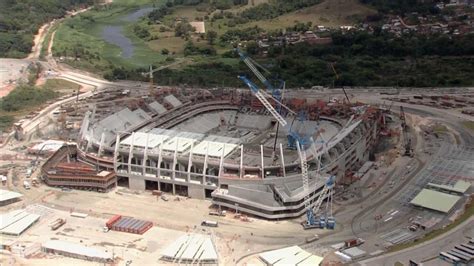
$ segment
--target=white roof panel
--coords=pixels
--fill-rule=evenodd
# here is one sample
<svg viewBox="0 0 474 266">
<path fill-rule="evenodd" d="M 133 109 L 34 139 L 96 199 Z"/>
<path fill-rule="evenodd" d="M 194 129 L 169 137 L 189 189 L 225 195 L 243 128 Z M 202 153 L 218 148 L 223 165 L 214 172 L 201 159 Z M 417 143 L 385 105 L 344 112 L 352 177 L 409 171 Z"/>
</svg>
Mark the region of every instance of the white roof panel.
<svg viewBox="0 0 474 266">
<path fill-rule="evenodd" d="M 199 249 L 200 249 L 203 242 L 203 236 L 197 235 L 192 235 L 189 240 L 189 241 L 185 250 L 181 256 L 181 259 L 194 260 L 198 253 Z"/>
<path fill-rule="evenodd" d="M 164 96 L 164 101 L 165 101 L 170 104 L 174 107 L 178 107 L 182 105 L 182 102 L 173 95 L 169 95 L 165 97 Z"/>
<path fill-rule="evenodd" d="M 162 114 L 166 112 L 167 110 L 164 106 L 159 103 L 155 101 L 151 103 L 148 106 L 159 114 Z"/>
<path fill-rule="evenodd" d="M 312 255 L 303 261 L 297 264 L 297 266 L 315 266 L 320 265 L 324 258 L 314 255 Z"/>
<path fill-rule="evenodd" d="M 204 261 L 218 261 L 218 256 L 210 237 L 198 234 L 190 234 L 182 236 L 170 245 L 165 248 L 160 254 L 164 257 L 179 260 Z"/>
<path fill-rule="evenodd" d="M 171 244 L 169 245 L 161 252 L 162 256 L 173 258 L 177 255 L 180 250 L 182 249 L 183 245 L 188 238 L 187 234 L 179 238 Z"/>
<path fill-rule="evenodd" d="M 205 156 L 208 152 L 208 156 L 217 157 L 221 157 L 224 150 L 224 157 L 225 157 L 231 153 L 238 145 L 234 144 L 215 142 L 205 140 L 205 141 L 200 142 L 198 145 L 193 148 L 193 154 Z"/>
<path fill-rule="evenodd" d="M 202 246 L 203 252 L 200 257 L 201 260 L 216 260 L 218 259 L 218 255 L 214 247 L 210 238 L 206 238 L 204 241 Z"/>
<path fill-rule="evenodd" d="M 280 260 L 274 264 L 276 266 L 282 265 L 280 266 L 288 265 L 296 265 L 311 256 L 311 254 L 303 250 L 301 250 L 301 251 L 295 254 L 288 254 Z"/>
<path fill-rule="evenodd" d="M 286 248 L 274 250 L 262 253 L 259 254 L 259 257 L 266 263 L 272 265 L 279 261 L 280 260 L 290 255 L 292 256 L 298 252 L 301 251 L 301 248 L 297 246 L 292 246 Z"/>
<path fill-rule="evenodd" d="M 16 210 L 0 215 L 0 229 L 6 228 L 8 226 L 19 220 L 20 220 L 28 215 L 28 213 L 22 210 Z"/>
<path fill-rule="evenodd" d="M 19 235 L 23 232 L 28 228 L 40 218 L 40 215 L 27 213 L 25 211 L 26 215 L 24 217 L 11 224 L 6 227 L 1 229 L 0 231 L 2 234 Z"/>
<path fill-rule="evenodd" d="M 174 137 L 164 143 L 162 149 L 167 151 L 171 151 L 173 152 L 176 150 L 180 153 L 184 152 L 190 148 L 192 144 L 196 142 L 196 139 L 178 137 Z"/>
<path fill-rule="evenodd" d="M 132 145 L 132 141 L 134 146 L 139 147 L 145 147 L 147 142 L 147 136 L 148 138 L 148 147 L 151 149 L 159 146 L 161 142 L 165 142 L 169 137 L 170 136 L 149 133 L 139 132 L 135 132 L 135 133 L 129 136 L 121 142 L 121 144 L 128 145 Z"/>
<path fill-rule="evenodd" d="M 1 202 L 13 199 L 18 198 L 22 196 L 22 194 L 18 193 L 13 191 L 5 190 L 0 189 L 0 202 Z"/>
</svg>

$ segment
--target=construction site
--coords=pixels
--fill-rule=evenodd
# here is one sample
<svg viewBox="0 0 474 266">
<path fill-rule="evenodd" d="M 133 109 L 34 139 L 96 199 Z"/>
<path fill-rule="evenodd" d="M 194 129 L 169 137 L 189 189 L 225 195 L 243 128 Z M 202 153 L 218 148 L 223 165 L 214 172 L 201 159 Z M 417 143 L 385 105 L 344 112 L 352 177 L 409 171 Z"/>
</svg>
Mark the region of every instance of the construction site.
<svg viewBox="0 0 474 266">
<path fill-rule="evenodd" d="M 410 90 L 398 91 L 397 98 L 381 91 L 355 88 L 296 90 L 286 89 L 283 80 L 267 80 L 266 71 L 244 54 L 240 53 L 241 59 L 253 73 L 254 77 L 240 76 L 244 88 L 219 88 L 211 89 L 158 86 L 152 83 L 107 84 L 86 94 L 72 95 L 69 100 L 46 108 L 33 127 L 24 123 L 16 123 L 10 142 L 3 145 L 0 172 L 2 176 L 1 232 L 4 257 L 0 262 L 36 265 L 53 258 L 65 263 L 83 262 L 128 265 L 166 264 L 257 265 L 332 265 L 356 263 L 363 265 L 383 265 L 376 259 L 402 244 L 413 243 L 433 231 L 441 229 L 463 217 L 472 209 L 472 184 L 474 180 L 474 148 L 472 134 L 454 121 L 467 113 L 457 109 L 449 110 L 396 100 L 416 97 Z M 425 253 L 399 256 L 393 261 L 408 265 L 408 260 L 440 266 L 457 252 L 460 263 L 471 264 L 473 257 L 469 242 L 474 235 L 471 216 L 461 238 L 444 247 L 446 253 L 435 246 Z M 428 93 L 463 100 L 467 108 L 474 93 L 467 89 L 463 91 Z"/>
</svg>

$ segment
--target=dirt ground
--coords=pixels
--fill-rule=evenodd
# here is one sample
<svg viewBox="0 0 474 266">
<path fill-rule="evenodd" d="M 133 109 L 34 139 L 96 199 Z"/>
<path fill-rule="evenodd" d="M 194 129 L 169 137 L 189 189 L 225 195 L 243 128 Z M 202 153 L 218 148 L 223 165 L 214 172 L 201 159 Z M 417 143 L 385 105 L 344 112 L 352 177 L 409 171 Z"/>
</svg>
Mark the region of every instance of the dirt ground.
<svg viewBox="0 0 474 266">
<path fill-rule="evenodd" d="M 168 202 L 153 196 L 148 192 L 134 192 L 127 189 L 120 188 L 108 193 L 100 193 L 74 190 L 67 192 L 56 189 L 41 186 L 27 191 L 20 187 L 14 188 L 25 195 L 23 200 L 8 207 L 8 209 L 16 209 L 27 206 L 36 202 L 48 208 L 52 213 L 24 233 L 18 240 L 42 243 L 52 238 L 75 242 L 82 240 L 85 244 L 103 247 L 108 250 L 112 250 L 126 261 L 130 259 L 139 262 L 139 265 L 157 264 L 162 249 L 186 232 L 192 232 L 205 234 L 210 233 L 209 228 L 205 228 L 200 225 L 202 220 L 213 220 L 219 222 L 219 228 L 211 229 L 216 238 L 216 244 L 221 265 L 234 265 L 238 259 L 244 255 L 304 242 L 306 237 L 313 235 L 315 231 L 303 231 L 297 220 L 272 222 L 252 218 L 248 223 L 235 218 L 232 212 L 225 217 L 208 216 L 210 201 L 184 198 L 170 195 Z M 116 214 L 130 216 L 140 219 L 152 221 L 156 226 L 142 236 L 127 233 L 113 232 L 103 233 L 101 230 L 108 218 Z M 67 224 L 57 232 L 51 231 L 47 225 L 58 217 L 67 217 Z M 43 265 L 50 257 L 27 260 L 28 265 Z M 90 215 L 84 219 L 76 218 L 68 216 L 71 211 L 82 212 Z M 81 260 L 72 260 L 77 263 Z M 0 212 L 6 212 L 5 208 Z M 21 259 L 14 257 L 17 261 Z"/>
<path fill-rule="evenodd" d="M 6 96 L 12 90 L 13 90 L 18 80 L 26 80 L 28 72 L 27 73 L 27 68 L 31 61 L 19 59 L 12 59 L 0 58 L 0 98 Z"/>
</svg>

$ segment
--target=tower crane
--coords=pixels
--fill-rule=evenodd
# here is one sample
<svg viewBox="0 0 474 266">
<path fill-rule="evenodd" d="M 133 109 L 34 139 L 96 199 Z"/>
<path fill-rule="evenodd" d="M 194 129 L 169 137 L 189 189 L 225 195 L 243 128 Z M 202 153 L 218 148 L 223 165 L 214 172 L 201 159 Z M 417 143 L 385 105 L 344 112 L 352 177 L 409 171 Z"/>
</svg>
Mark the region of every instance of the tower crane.
<svg viewBox="0 0 474 266">
<path fill-rule="evenodd" d="M 285 82 L 282 80 L 276 80 L 279 82 L 278 86 L 274 86 L 258 69 L 262 69 L 266 74 L 270 74 L 270 72 L 247 55 L 238 48 L 236 48 L 236 52 L 239 54 L 240 58 L 249 68 L 252 72 L 258 79 L 267 89 L 273 99 L 277 104 L 276 110 L 267 100 L 265 104 L 260 97 L 262 97 L 256 94 L 259 89 L 252 89 L 252 87 L 257 87 L 247 77 L 243 76 L 238 77 L 247 84 L 254 94 L 278 121 L 276 137 L 277 139 L 278 135 L 279 125 L 282 125 L 283 127 L 287 126 L 287 121 L 279 121 L 269 108 L 269 106 L 279 114 L 281 114 L 282 107 L 286 107 L 281 104 L 282 98 L 282 94 L 281 89 L 285 87 Z M 294 118 L 292 122 L 287 128 L 288 147 L 296 150 L 296 143 L 299 142 L 302 144 L 308 144 L 310 136 L 306 136 L 292 129 L 294 121 Z M 290 110 L 289 108 L 285 108 L 292 114 L 296 117 L 298 116 L 295 112 Z M 276 144 L 276 139 L 275 139 L 274 151 Z M 305 119 L 301 118 L 302 123 Z M 261 94 L 267 93 L 261 91 Z"/>
<path fill-rule="evenodd" d="M 149 67 L 149 71 L 147 72 L 141 72 L 142 76 L 148 76 L 149 80 L 149 94 L 150 96 L 153 88 L 154 82 L 153 78 L 154 78 L 153 74 L 158 71 L 169 68 L 170 67 L 181 64 L 183 60 L 179 59 L 174 62 L 170 64 L 166 65 L 153 69 L 153 67 L 151 64 Z"/>
<path fill-rule="evenodd" d="M 332 70 L 335 75 L 335 80 L 334 81 L 333 79 L 333 84 L 333 89 L 335 86 L 335 81 L 336 80 L 340 79 L 339 78 L 339 76 L 334 66 L 334 63 L 331 63 L 330 65 Z M 344 86 L 342 86 L 342 89 L 347 100 L 349 104 L 351 103 L 349 98 L 344 88 Z"/>
<path fill-rule="evenodd" d="M 317 159 L 318 165 L 316 172 L 319 178 L 321 167 L 320 162 L 321 154 L 327 151 L 326 143 L 318 130 L 318 134 L 322 140 L 323 144 L 323 149 L 321 153 L 318 153 L 315 146 L 315 142 L 311 137 L 309 142 L 302 143 L 298 140 L 296 140 L 296 146 L 300 159 L 302 180 L 304 192 L 305 193 L 304 202 L 306 212 L 307 222 L 303 224 L 305 229 L 316 228 L 323 228 L 334 229 L 336 222 L 332 214 L 332 198 L 334 183 L 334 177 L 331 176 L 326 182 L 324 187 L 315 203 L 310 198 L 309 175 L 306 150 L 312 146 L 314 155 Z M 267 99 L 267 97 L 272 98 L 276 101 L 278 105 L 285 109 L 292 114 L 296 114 L 296 113 L 264 91 L 260 90 L 254 83 L 244 76 L 239 76 L 240 79 L 249 87 L 252 92 L 283 127 L 289 127 L 287 122 L 274 108 Z M 324 212 L 321 215 L 321 208 L 324 198 L 328 198 Z M 319 213 L 321 216 L 316 217 Z"/>
</svg>

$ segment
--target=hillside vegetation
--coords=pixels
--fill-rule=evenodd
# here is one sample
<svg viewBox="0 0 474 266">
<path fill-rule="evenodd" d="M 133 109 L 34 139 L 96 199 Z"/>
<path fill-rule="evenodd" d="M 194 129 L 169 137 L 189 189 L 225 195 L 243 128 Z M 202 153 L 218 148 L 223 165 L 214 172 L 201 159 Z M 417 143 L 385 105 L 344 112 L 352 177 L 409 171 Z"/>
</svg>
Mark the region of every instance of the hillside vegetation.
<svg viewBox="0 0 474 266">
<path fill-rule="evenodd" d="M 30 51 L 33 44 L 33 37 L 38 31 L 41 25 L 55 18 L 59 18 L 65 15 L 67 11 L 73 8 L 92 4 L 94 0 L 2 0 L 0 3 L 0 57 L 14 57 L 18 58 L 25 57 Z"/>
</svg>

